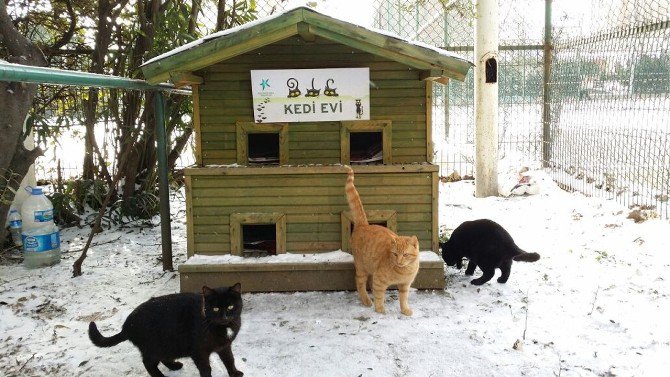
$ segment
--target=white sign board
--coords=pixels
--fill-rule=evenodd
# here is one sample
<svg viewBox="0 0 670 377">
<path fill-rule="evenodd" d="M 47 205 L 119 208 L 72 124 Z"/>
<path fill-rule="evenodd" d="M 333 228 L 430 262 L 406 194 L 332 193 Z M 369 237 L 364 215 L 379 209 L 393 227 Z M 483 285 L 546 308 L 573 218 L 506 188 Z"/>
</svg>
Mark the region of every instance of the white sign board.
<svg viewBox="0 0 670 377">
<path fill-rule="evenodd" d="M 254 117 L 256 123 L 287 122 L 337 121 L 346 120 L 369 120 L 369 68 L 333 68 L 328 69 L 268 70 L 251 70 L 251 76 Z"/>
</svg>

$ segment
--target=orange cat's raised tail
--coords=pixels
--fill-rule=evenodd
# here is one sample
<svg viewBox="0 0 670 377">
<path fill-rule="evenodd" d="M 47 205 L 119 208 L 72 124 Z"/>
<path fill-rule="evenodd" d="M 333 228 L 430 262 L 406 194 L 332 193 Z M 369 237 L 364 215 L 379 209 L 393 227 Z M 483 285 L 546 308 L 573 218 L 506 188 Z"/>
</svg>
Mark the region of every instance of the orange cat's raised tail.
<svg viewBox="0 0 670 377">
<path fill-rule="evenodd" d="M 345 186 L 346 197 L 354 218 L 354 225 L 369 225 L 360 197 L 354 185 L 354 173 L 350 166 L 344 166 L 347 170 L 348 174 L 347 180 Z"/>
<path fill-rule="evenodd" d="M 400 236 L 384 226 L 373 224 L 369 224 L 359 195 L 354 184 L 354 172 L 349 166 L 345 166 L 348 173 L 345 189 L 346 199 L 353 214 L 354 226 L 351 236 L 351 252 L 354 260 L 356 288 L 363 305 L 368 306 L 372 305 L 366 285 L 371 276 L 374 299 L 375 311 L 385 313 L 384 303 L 386 290 L 391 285 L 396 285 L 399 292 L 399 301 L 402 315 L 412 316 L 412 311 L 408 303 L 408 297 L 410 286 L 418 273 L 419 263 L 419 243 L 416 236 Z"/>
</svg>

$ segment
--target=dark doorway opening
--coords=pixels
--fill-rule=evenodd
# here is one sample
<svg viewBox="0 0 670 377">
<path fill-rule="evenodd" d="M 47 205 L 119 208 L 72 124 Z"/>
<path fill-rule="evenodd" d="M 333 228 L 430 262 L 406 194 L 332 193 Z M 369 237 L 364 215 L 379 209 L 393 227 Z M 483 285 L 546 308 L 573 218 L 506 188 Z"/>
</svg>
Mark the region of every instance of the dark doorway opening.
<svg viewBox="0 0 670 377">
<path fill-rule="evenodd" d="M 382 132 L 352 132 L 350 135 L 350 164 L 383 164 L 383 143 Z"/>
<path fill-rule="evenodd" d="M 242 227 L 243 251 L 242 255 L 245 257 L 256 257 L 272 255 L 276 255 L 276 224 L 243 224 Z"/>
<path fill-rule="evenodd" d="M 248 160 L 249 164 L 278 165 L 279 163 L 279 133 L 250 133 L 247 135 L 248 139 Z"/>
<path fill-rule="evenodd" d="M 495 58 L 490 58 L 486 60 L 485 65 L 485 83 L 497 83 L 498 76 L 497 69 L 497 62 Z"/>
</svg>

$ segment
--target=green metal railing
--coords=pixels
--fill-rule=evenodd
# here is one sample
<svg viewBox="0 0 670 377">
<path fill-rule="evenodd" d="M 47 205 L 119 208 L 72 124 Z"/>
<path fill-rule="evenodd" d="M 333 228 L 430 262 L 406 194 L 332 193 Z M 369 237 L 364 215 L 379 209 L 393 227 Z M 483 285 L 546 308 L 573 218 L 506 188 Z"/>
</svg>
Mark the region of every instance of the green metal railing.
<svg viewBox="0 0 670 377">
<path fill-rule="evenodd" d="M 149 91 L 167 91 L 173 93 L 191 95 L 190 91 L 176 89 L 172 84 L 166 84 L 150 85 L 144 80 L 124 78 L 115 76 L 63 70 L 52 68 L 28 66 L 8 63 L 0 63 L 0 81 L 32 83 L 37 84 L 46 84 L 69 85 L 74 86 L 112 88 Z"/>
</svg>

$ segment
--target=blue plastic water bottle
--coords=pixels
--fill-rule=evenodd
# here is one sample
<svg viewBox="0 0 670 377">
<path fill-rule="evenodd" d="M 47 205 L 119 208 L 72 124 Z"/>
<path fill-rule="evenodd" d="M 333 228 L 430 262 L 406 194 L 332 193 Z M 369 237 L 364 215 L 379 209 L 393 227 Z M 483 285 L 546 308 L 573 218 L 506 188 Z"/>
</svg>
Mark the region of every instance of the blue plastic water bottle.
<svg viewBox="0 0 670 377">
<path fill-rule="evenodd" d="M 11 236 L 15 246 L 22 246 L 22 221 L 21 216 L 16 209 L 12 208 L 10 211 L 8 218 Z"/>
<path fill-rule="evenodd" d="M 59 231 L 53 220 L 53 205 L 43 193 L 41 187 L 30 187 L 26 189 L 32 194 L 23 202 L 21 210 L 21 215 L 23 224 L 22 233 L 22 237 L 24 257 L 24 266 L 28 268 L 34 268 L 52 265 L 60 262 L 61 251 L 60 250 L 60 236 Z"/>
</svg>

